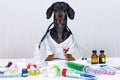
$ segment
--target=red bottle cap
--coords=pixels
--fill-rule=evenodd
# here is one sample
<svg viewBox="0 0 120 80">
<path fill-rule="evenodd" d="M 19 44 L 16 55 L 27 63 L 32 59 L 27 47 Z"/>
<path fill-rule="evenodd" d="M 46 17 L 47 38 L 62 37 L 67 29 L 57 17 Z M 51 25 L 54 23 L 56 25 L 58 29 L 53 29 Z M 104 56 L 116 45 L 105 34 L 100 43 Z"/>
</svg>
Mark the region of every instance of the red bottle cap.
<svg viewBox="0 0 120 80">
<path fill-rule="evenodd" d="M 67 69 L 65 67 L 62 71 L 62 75 L 65 77 L 66 77 L 66 73 Z"/>
<path fill-rule="evenodd" d="M 28 63 L 30 64 L 27 65 L 27 69 L 30 69 L 31 65 L 32 66 L 35 68 L 37 68 L 37 65 L 33 64 Z"/>
</svg>

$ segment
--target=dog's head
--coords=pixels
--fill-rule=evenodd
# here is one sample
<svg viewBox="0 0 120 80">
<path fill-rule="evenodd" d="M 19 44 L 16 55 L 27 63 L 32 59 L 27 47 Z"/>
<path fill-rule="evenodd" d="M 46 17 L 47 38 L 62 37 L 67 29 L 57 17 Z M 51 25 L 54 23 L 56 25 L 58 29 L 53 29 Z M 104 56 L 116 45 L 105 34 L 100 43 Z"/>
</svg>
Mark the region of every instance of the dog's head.
<svg viewBox="0 0 120 80">
<path fill-rule="evenodd" d="M 47 19 L 49 19 L 52 15 L 52 13 L 54 13 L 54 17 L 57 21 L 57 24 L 61 24 L 62 25 L 64 21 L 65 18 L 67 18 L 67 14 L 70 19 L 74 19 L 75 12 L 74 11 L 67 3 L 63 2 L 56 2 L 52 4 L 47 10 L 46 15 L 47 15 Z"/>
</svg>

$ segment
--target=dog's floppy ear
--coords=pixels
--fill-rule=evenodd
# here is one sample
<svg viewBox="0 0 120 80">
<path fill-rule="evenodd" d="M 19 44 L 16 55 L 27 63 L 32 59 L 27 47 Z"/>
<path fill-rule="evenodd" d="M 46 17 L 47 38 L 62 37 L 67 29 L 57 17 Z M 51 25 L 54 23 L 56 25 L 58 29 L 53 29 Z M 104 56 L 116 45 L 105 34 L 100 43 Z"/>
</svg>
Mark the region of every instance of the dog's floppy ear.
<svg viewBox="0 0 120 80">
<path fill-rule="evenodd" d="M 75 13 L 73 9 L 67 4 L 68 6 L 68 11 L 67 9 L 68 16 L 70 19 L 74 19 Z"/>
<path fill-rule="evenodd" d="M 47 10 L 46 15 L 48 20 L 52 15 L 53 9 L 53 5 L 51 5 Z"/>
</svg>

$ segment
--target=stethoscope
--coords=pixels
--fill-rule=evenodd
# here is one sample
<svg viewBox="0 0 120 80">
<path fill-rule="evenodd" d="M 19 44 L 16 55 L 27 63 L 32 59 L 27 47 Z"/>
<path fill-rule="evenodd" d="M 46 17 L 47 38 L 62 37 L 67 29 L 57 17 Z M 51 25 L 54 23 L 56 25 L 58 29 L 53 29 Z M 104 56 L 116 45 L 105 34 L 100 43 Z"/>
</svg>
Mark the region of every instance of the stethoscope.
<svg viewBox="0 0 120 80">
<path fill-rule="evenodd" d="M 73 39 L 75 40 L 76 49 L 77 48 L 82 57 L 82 60 L 87 60 L 86 55 L 86 54 L 82 48 L 83 47 L 80 47 L 75 39 L 73 34 L 69 28 L 67 26 L 67 30 L 73 35 Z M 53 22 L 52 22 L 47 29 L 47 30 L 40 41 L 38 45 L 38 46 L 40 50 L 41 44 L 45 38 L 47 34 L 51 29 L 49 28 L 55 23 Z M 82 53 L 83 53 L 83 54 L 82 55 Z"/>
</svg>

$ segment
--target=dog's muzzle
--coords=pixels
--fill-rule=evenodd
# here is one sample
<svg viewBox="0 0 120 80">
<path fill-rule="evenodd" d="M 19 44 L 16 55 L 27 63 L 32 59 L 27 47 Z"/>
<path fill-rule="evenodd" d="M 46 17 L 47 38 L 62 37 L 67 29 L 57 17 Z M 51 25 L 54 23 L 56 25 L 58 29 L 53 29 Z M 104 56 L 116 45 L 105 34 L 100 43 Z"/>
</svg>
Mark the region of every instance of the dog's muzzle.
<svg viewBox="0 0 120 80">
<path fill-rule="evenodd" d="M 55 15 L 57 22 L 58 25 L 63 25 L 64 19 L 66 14 L 64 13 L 66 12 L 61 11 L 57 11 L 56 10 Z"/>
<path fill-rule="evenodd" d="M 63 19 L 58 19 L 57 24 L 59 25 L 63 25 Z"/>
</svg>

